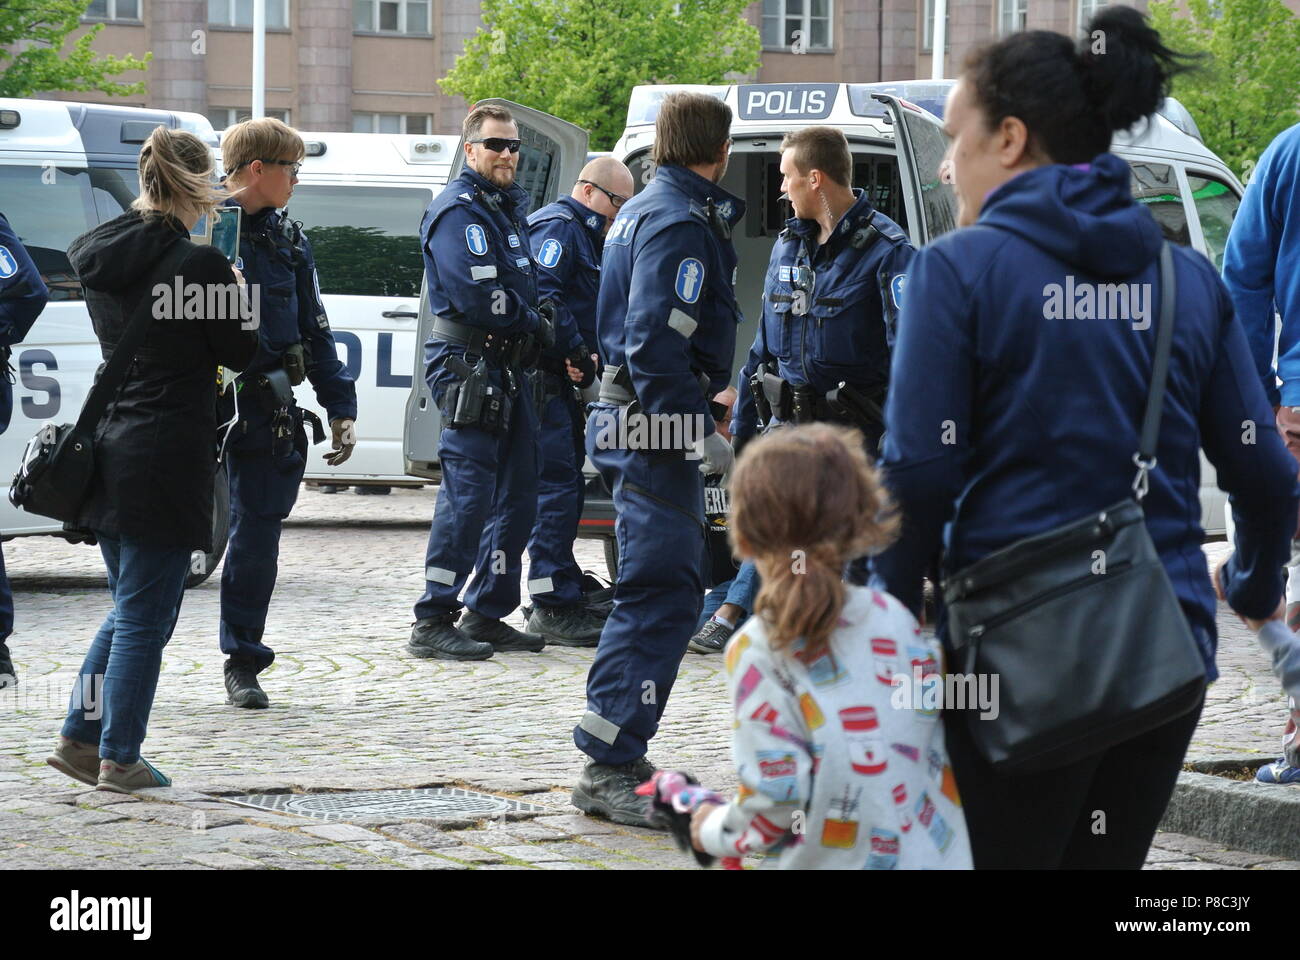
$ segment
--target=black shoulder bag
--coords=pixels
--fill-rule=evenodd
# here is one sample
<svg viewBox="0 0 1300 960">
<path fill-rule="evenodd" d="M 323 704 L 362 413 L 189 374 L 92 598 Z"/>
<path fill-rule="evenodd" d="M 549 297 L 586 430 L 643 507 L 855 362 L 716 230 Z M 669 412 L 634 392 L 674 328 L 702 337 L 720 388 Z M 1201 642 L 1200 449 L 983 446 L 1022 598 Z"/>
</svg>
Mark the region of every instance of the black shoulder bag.
<svg viewBox="0 0 1300 960">
<path fill-rule="evenodd" d="M 951 644 L 967 674 L 998 676 L 997 716 L 967 709 L 968 728 L 979 753 L 999 772 L 1020 773 L 1059 767 L 1160 726 L 1196 707 L 1206 686 L 1204 662 L 1145 524 L 1142 506 L 1155 456 L 1173 334 L 1176 285 L 1171 249 L 1166 243 L 1160 252 L 1161 306 L 1153 371 L 1142 428 L 1133 496 L 1072 523 L 1010 544 L 943 580 Z"/>
<path fill-rule="evenodd" d="M 9 489 L 10 503 L 28 512 L 75 524 L 81 509 L 89 494 L 95 470 L 94 434 L 108 404 L 123 382 L 153 320 L 150 293 L 157 275 L 175 273 L 179 257 L 175 247 L 147 282 L 132 311 L 132 315 L 102 372 L 90 391 L 75 424 L 46 423 L 27 444 L 22 461 Z M 181 243 L 179 254 L 189 253 Z"/>
</svg>

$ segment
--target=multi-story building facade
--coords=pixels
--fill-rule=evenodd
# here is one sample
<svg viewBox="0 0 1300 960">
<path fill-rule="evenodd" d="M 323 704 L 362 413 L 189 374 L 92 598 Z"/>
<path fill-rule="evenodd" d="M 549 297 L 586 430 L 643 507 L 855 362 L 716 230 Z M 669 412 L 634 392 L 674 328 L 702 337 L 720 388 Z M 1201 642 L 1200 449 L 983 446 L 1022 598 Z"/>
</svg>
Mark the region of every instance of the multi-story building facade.
<svg viewBox="0 0 1300 960">
<path fill-rule="evenodd" d="M 266 111 L 300 128 L 321 131 L 457 133 L 467 105 L 459 98 L 443 94 L 437 85 L 481 24 L 479 0 L 267 0 Z M 219 129 L 250 113 L 253 0 L 92 0 L 85 22 L 106 24 L 94 46 L 105 54 L 153 53 L 145 96 L 114 101 L 204 113 Z M 754 78 L 761 82 L 898 80 L 931 77 L 934 0 L 755 0 L 747 14 L 762 36 L 761 65 Z M 954 76 L 968 53 L 982 43 L 1018 29 L 1045 29 L 1075 34 L 1104 0 L 948 0 L 944 74 Z M 63 99 L 108 100 L 93 93 L 49 94 Z M 1148 0 L 1128 0 L 1143 10 Z M 1298 13 L 1300 0 L 1285 0 Z"/>
</svg>

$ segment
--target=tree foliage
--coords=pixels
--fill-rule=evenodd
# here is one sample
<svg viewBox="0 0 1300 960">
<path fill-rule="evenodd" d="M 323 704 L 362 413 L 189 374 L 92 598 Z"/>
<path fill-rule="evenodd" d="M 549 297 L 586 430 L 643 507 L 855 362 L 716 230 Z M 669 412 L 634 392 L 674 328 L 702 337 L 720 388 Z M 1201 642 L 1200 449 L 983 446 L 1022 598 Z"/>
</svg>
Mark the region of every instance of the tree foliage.
<svg viewBox="0 0 1300 960">
<path fill-rule="evenodd" d="M 445 92 L 462 96 L 471 103 L 487 97 L 501 97 L 551 113 L 590 131 L 592 149 L 609 149 L 623 130 L 631 88 L 640 83 L 722 83 L 728 73 L 745 73 L 758 69 L 759 31 L 743 18 L 749 0 L 508 0 L 482 0 L 483 27 L 468 42 L 450 73 L 439 82 Z"/>
<path fill-rule="evenodd" d="M 129 55 L 123 58 L 110 55 L 99 56 L 90 46 L 104 24 L 95 24 L 65 52 L 64 48 L 68 35 L 81 26 L 80 19 L 88 9 L 90 0 L 0 0 L 0 97 L 27 97 L 42 91 L 98 91 L 117 96 L 142 94 L 146 91 L 143 81 L 132 83 L 113 82 L 107 78 L 129 71 L 145 70 L 152 54 L 139 59 Z"/>
<path fill-rule="evenodd" d="M 1202 51 L 1210 55 L 1204 69 L 1176 77 L 1171 92 L 1192 112 L 1208 146 L 1242 177 L 1247 179 L 1261 153 L 1277 134 L 1300 119 L 1300 19 L 1279 0 L 1186 0 L 1187 15 L 1180 14 L 1175 0 L 1154 0 L 1150 5 L 1151 21 L 1167 45 L 1184 52 Z"/>
</svg>

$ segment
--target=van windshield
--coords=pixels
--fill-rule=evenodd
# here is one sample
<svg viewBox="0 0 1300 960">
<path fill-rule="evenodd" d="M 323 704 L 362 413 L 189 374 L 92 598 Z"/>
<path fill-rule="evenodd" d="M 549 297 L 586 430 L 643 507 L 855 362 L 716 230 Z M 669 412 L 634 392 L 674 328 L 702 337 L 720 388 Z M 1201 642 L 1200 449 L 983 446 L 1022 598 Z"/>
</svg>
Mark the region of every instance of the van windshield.
<svg viewBox="0 0 1300 960">
<path fill-rule="evenodd" d="M 81 300 L 82 294 L 80 284 L 69 262 L 66 252 L 71 242 L 97 224 L 92 200 L 90 170 L 55 166 L 51 165 L 0 165 L 0 209 L 27 250 L 49 290 L 51 300 Z"/>
</svg>

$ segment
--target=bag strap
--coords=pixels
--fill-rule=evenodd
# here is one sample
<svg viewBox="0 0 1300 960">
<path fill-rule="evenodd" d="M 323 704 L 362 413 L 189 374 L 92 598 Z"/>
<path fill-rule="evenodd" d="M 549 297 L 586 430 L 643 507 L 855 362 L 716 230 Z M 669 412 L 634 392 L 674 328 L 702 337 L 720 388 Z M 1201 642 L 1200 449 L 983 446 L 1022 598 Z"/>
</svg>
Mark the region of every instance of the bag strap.
<svg viewBox="0 0 1300 960">
<path fill-rule="evenodd" d="M 1156 449 L 1166 387 L 1172 340 L 1176 302 L 1176 278 L 1171 247 L 1163 241 L 1159 257 L 1160 295 L 1161 304 L 1153 369 L 1141 432 L 1139 450 L 1132 458 L 1138 470 L 1132 486 L 1135 499 L 1140 503 L 1148 491 L 1149 473 L 1157 464 Z"/>
<path fill-rule="evenodd" d="M 131 309 L 131 317 L 104 368 L 88 395 L 76 422 L 76 430 L 84 433 L 93 431 L 102 417 L 112 396 L 116 393 L 136 355 L 154 318 L 151 306 L 155 278 L 169 271 L 174 273 L 178 264 L 190 252 L 182 242 L 171 246 L 168 254 L 149 277 Z"/>
</svg>

